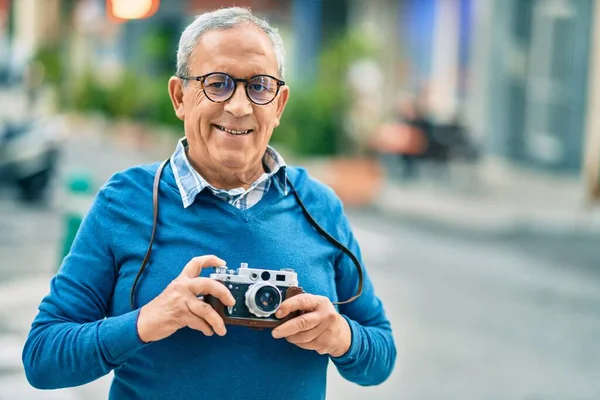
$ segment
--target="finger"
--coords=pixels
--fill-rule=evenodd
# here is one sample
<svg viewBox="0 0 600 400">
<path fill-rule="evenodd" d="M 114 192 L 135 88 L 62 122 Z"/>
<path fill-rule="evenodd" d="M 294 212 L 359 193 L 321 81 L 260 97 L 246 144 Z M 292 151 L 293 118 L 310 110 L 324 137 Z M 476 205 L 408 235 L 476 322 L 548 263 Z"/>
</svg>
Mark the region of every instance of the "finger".
<svg viewBox="0 0 600 400">
<path fill-rule="evenodd" d="M 316 312 L 310 312 L 291 319 L 282 324 L 276 328 L 272 332 L 272 336 L 275 338 L 279 338 L 288 337 L 297 333 L 307 331 L 312 329 L 318 326 L 322 321 L 321 315 Z"/>
<path fill-rule="evenodd" d="M 276 318 L 283 318 L 289 314 L 295 311 L 301 310 L 306 311 L 312 311 L 316 309 L 321 302 L 321 298 L 317 296 L 306 293 L 303 293 L 292 297 L 286 300 L 280 305 L 279 309 L 276 314 Z"/>
<path fill-rule="evenodd" d="M 190 278 L 194 278 L 199 276 L 202 269 L 206 267 L 210 267 L 221 266 L 226 265 L 225 261 L 221 259 L 214 255 L 206 255 L 192 258 L 186 265 L 180 274 L 180 276 L 185 276 Z"/>
<path fill-rule="evenodd" d="M 212 328 L 219 336 L 223 336 L 226 334 L 226 330 L 224 322 L 220 315 L 208 304 L 198 299 L 194 298 L 188 301 L 187 304 L 188 308 L 193 315 L 202 319 L 208 323 Z"/>
<path fill-rule="evenodd" d="M 199 331 L 203 333 L 207 336 L 213 336 L 214 332 L 210 325 L 203 319 L 197 316 L 190 312 L 190 314 L 186 320 L 186 325 L 190 328 Z"/>
<path fill-rule="evenodd" d="M 311 350 L 315 351 L 321 355 L 328 354 L 329 350 L 320 343 L 318 339 L 307 343 L 304 343 L 296 344 L 297 347 L 307 350 Z"/>
<path fill-rule="evenodd" d="M 203 295 L 207 295 L 209 294 L 219 299 L 224 305 L 229 306 L 235 305 L 235 300 L 230 291 L 223 283 L 209 278 L 205 278 L 197 277 L 189 281 L 189 285 L 190 289 L 195 296 Z"/>
<path fill-rule="evenodd" d="M 305 331 L 286 337 L 287 341 L 294 344 L 304 344 L 309 343 L 320 337 L 327 328 L 326 324 L 318 324 L 315 328 Z"/>
</svg>

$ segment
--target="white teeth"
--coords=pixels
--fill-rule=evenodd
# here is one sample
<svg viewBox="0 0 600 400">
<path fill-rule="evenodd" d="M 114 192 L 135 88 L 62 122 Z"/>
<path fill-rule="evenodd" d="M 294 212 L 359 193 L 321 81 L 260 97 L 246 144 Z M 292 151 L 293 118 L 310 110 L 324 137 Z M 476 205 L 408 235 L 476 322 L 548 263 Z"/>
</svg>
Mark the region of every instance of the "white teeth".
<svg viewBox="0 0 600 400">
<path fill-rule="evenodd" d="M 226 128 L 222 126 L 216 125 L 220 130 L 227 132 L 234 135 L 241 135 L 246 134 L 251 131 L 249 130 L 231 130 Z"/>
</svg>

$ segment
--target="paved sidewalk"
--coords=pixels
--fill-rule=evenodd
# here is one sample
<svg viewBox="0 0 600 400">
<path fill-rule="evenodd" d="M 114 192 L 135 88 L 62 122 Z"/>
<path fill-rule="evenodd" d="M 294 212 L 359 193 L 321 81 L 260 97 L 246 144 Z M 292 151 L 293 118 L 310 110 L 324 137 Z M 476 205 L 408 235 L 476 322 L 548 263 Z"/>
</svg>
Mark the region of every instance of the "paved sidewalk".
<svg viewBox="0 0 600 400">
<path fill-rule="evenodd" d="M 592 235 L 600 237 L 600 205 L 589 207 L 583 195 L 584 184 L 576 177 L 557 177 L 534 171 L 514 169 L 501 172 L 495 171 L 489 167 L 481 166 L 478 182 L 466 187 L 446 186 L 430 181 L 405 184 L 388 180 L 383 186 L 381 195 L 376 202 L 375 207 L 406 219 L 424 223 L 440 225 L 477 234 L 502 234 L 525 233 L 548 235 L 588 236 Z"/>
<path fill-rule="evenodd" d="M 388 169 L 372 207 L 382 212 L 403 221 L 472 234 L 505 235 L 526 233 L 539 235 L 600 237 L 600 204 L 590 207 L 584 198 L 584 182 L 577 175 L 560 175 L 512 166 L 499 161 L 488 160 L 477 166 L 450 166 L 448 176 L 436 177 L 431 170 L 418 179 L 404 180 L 392 177 Z M 330 179 L 326 160 L 302 160 L 313 175 L 326 182 Z"/>
<path fill-rule="evenodd" d="M 112 375 L 112 373 L 88 385 L 72 388 L 57 390 L 38 390 L 29 385 L 24 374 L 21 362 L 22 347 L 32 321 L 37 313 L 37 307 L 42 299 L 48 292 L 50 279 L 52 274 L 48 272 L 0 284 L 0 318 L 1 322 L 0 331 L 0 374 L 0 399 L 55 400 L 84 400 L 106 399 Z"/>
</svg>

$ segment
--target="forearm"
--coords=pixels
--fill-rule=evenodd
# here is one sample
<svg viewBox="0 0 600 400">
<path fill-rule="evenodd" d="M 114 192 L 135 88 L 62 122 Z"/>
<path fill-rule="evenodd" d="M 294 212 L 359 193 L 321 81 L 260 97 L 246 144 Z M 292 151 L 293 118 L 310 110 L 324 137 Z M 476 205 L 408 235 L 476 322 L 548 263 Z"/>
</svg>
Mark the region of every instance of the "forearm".
<svg viewBox="0 0 600 400">
<path fill-rule="evenodd" d="M 363 386 L 368 386 L 380 384 L 388 378 L 392 371 L 396 360 L 396 349 L 391 330 L 388 326 L 362 326 L 358 323 L 345 316 L 344 316 L 350 325 L 352 336 L 350 349 L 342 357 L 331 358 L 341 375 L 346 379 Z"/>
<path fill-rule="evenodd" d="M 347 218 L 342 214 L 341 223 L 337 223 L 338 231 L 338 236 L 350 251 L 354 254 L 361 265 L 363 283 L 361 295 L 352 302 L 344 304 L 339 307 L 339 312 L 348 322 L 351 329 L 351 344 L 348 352 L 340 357 L 331 358 L 338 370 L 345 379 L 364 386 L 376 385 L 385 381 L 391 375 L 396 359 L 396 350 L 390 322 L 387 318 L 381 300 L 376 296 L 374 286 L 369 276 L 368 271 L 362 262 L 361 251 Z M 353 260 L 341 251 L 335 262 L 336 268 L 336 283 L 338 299 L 348 299 L 357 293 L 360 278 Z"/>
<path fill-rule="evenodd" d="M 23 350 L 23 362 L 27 378 L 31 385 L 40 389 L 52 389 L 82 385 L 104 376 L 116 367 L 126 361 L 128 357 L 144 345 L 139 338 L 135 327 L 137 315 L 136 311 L 120 316 L 83 324 L 48 318 L 42 313 L 37 317 Z"/>
</svg>

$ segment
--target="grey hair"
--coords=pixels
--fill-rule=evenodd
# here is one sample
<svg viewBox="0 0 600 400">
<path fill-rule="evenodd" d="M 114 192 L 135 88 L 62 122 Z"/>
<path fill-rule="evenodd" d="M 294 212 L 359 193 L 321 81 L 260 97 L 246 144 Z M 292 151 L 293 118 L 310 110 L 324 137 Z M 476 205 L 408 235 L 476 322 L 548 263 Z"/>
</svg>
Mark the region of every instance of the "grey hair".
<svg viewBox="0 0 600 400">
<path fill-rule="evenodd" d="M 249 8 L 235 7 L 229 7 L 199 15 L 195 19 L 183 32 L 180 38 L 177 53 L 177 76 L 189 75 L 189 72 L 193 54 L 197 44 L 202 35 L 210 31 L 231 29 L 245 23 L 249 23 L 253 24 L 262 30 L 268 37 L 273 45 L 277 61 L 279 78 L 284 79 L 284 59 L 285 53 L 282 39 L 277 29 L 271 26 L 266 20 L 259 18 L 252 14 Z"/>
</svg>

